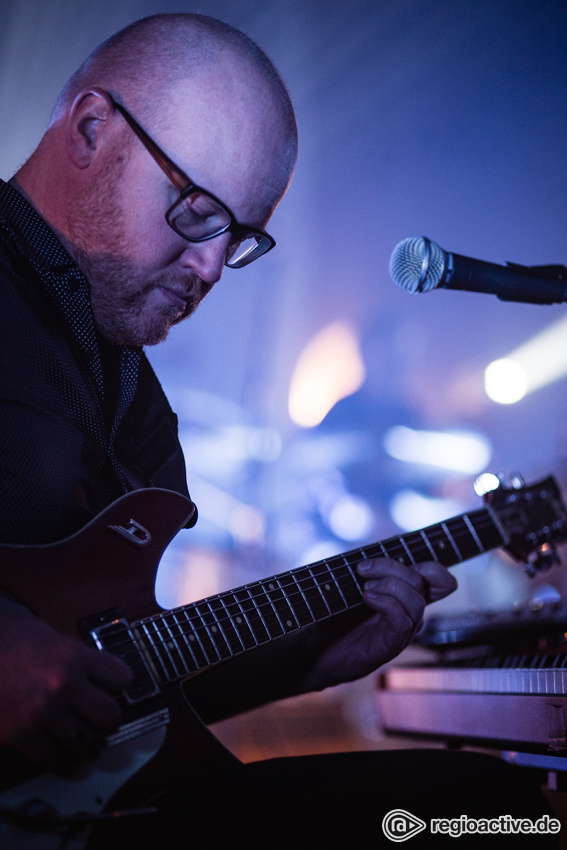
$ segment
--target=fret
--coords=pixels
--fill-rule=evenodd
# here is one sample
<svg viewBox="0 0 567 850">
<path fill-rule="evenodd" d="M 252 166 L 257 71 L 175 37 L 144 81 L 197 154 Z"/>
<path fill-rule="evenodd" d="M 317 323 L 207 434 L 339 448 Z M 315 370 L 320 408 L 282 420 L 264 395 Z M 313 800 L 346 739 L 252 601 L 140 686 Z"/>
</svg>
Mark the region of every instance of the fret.
<svg viewBox="0 0 567 850">
<path fill-rule="evenodd" d="M 271 640 L 284 634 L 285 632 L 278 618 L 277 613 L 266 594 L 265 590 L 260 582 L 255 583 L 247 586 L 249 597 L 261 619 L 262 625 L 266 633 L 266 640 Z"/>
<path fill-rule="evenodd" d="M 329 615 L 329 608 L 324 598 L 321 593 L 312 570 L 318 565 L 315 564 L 311 567 L 309 566 L 294 570 L 294 575 L 302 593 L 314 622 L 319 620 Z"/>
<path fill-rule="evenodd" d="M 407 556 L 405 549 L 402 542 L 402 538 L 398 537 L 393 538 L 383 541 L 382 548 L 386 557 L 390 558 L 405 564 L 412 565 L 413 559 Z"/>
<path fill-rule="evenodd" d="M 383 557 L 388 558 L 392 558 L 399 559 L 400 553 L 398 548 L 394 548 L 397 542 L 395 538 L 391 538 L 391 539 L 379 542 L 379 546 Z"/>
<path fill-rule="evenodd" d="M 360 552 L 361 557 L 357 560 L 363 560 L 376 558 L 389 557 L 389 556 L 381 543 L 368 544 L 364 549 L 357 550 L 348 554 L 352 556 L 353 561 L 356 557 L 356 553 Z"/>
<path fill-rule="evenodd" d="M 505 541 L 502 535 L 488 510 L 481 509 L 476 511 L 468 513 L 468 519 L 474 529 L 482 542 L 484 550 L 487 551 L 502 545 Z"/>
<path fill-rule="evenodd" d="M 211 622 L 210 629 L 213 635 L 222 639 L 220 647 L 221 658 L 230 658 L 242 649 L 242 645 L 237 633 L 234 628 L 230 619 L 226 615 L 226 610 L 222 602 L 221 598 L 217 596 L 206 600 L 211 613 Z M 216 640 L 217 648 L 220 644 Z"/>
<path fill-rule="evenodd" d="M 441 525 L 435 525 L 422 530 L 423 537 L 427 537 L 431 549 L 434 553 L 436 561 L 446 567 L 452 566 L 458 562 L 455 558 L 454 552 L 447 539 L 447 535 Z"/>
<path fill-rule="evenodd" d="M 214 663 L 230 657 L 230 652 L 222 634 L 211 611 L 207 599 L 193 605 L 193 609 L 200 619 L 202 626 L 199 631 L 201 641 L 207 655 Z"/>
<path fill-rule="evenodd" d="M 412 532 L 401 537 L 402 541 L 406 546 L 415 565 L 432 559 L 436 560 L 427 539 L 419 532 Z"/>
<path fill-rule="evenodd" d="M 205 651 L 204 647 L 200 639 L 199 631 L 190 616 L 189 612 L 194 606 L 187 606 L 172 612 L 175 625 L 184 643 L 186 648 L 194 662 L 196 670 L 209 666 L 211 662 Z"/>
<path fill-rule="evenodd" d="M 279 578 L 279 583 L 294 614 L 296 622 L 300 628 L 309 624 L 313 623 L 315 619 L 302 589 L 295 571 L 291 571 Z"/>
<path fill-rule="evenodd" d="M 431 557 L 434 561 L 438 560 L 437 554 L 433 548 L 424 530 L 421 530 L 419 533 L 426 545 L 427 549 L 430 553 Z"/>
<path fill-rule="evenodd" d="M 261 585 L 265 597 L 275 616 L 275 621 L 270 618 L 272 632 L 272 636 L 276 636 L 298 628 L 298 624 L 291 608 L 278 582 L 278 577 L 274 577 L 274 579 Z"/>
<path fill-rule="evenodd" d="M 321 563 L 318 568 L 318 573 L 313 573 L 319 592 L 324 600 L 329 614 L 338 613 L 348 607 L 338 585 L 331 569 L 331 565 L 338 567 L 342 561 L 336 558 Z"/>
<path fill-rule="evenodd" d="M 236 628 L 225 606 L 223 597 L 222 595 L 208 600 L 209 605 L 223 636 L 229 650 L 231 656 L 239 653 L 244 649 L 244 645 Z"/>
<path fill-rule="evenodd" d="M 313 604 L 316 604 L 318 609 L 318 613 L 317 620 L 328 617 L 332 612 L 325 594 L 323 591 L 318 572 L 323 565 L 321 564 L 312 564 L 310 570 L 314 591 L 312 595 Z"/>
<path fill-rule="evenodd" d="M 258 645 L 259 640 L 256 636 L 246 610 L 239 601 L 235 593 L 226 592 L 222 596 L 223 603 L 227 611 L 236 632 L 245 650 L 250 649 Z"/>
<path fill-rule="evenodd" d="M 355 566 L 362 558 L 362 550 L 358 550 L 337 560 L 337 568 L 332 574 L 335 581 L 341 593 L 346 607 L 349 608 L 361 602 L 362 598 L 362 587 L 363 583 L 356 572 Z M 354 560 L 348 560 L 354 556 Z"/>
<path fill-rule="evenodd" d="M 370 544 L 362 549 L 356 550 L 352 553 L 349 553 L 350 562 L 352 563 L 369 559 L 377 557 L 375 550 L 377 544 Z M 356 553 L 360 554 L 360 558 L 356 558 Z"/>
<path fill-rule="evenodd" d="M 479 548 L 477 538 L 472 532 L 464 517 L 453 518 L 447 521 L 447 526 L 452 536 L 452 538 L 458 550 L 461 561 L 464 561 L 482 554 L 482 548 Z"/>
<path fill-rule="evenodd" d="M 467 514 L 463 516 L 464 523 L 465 522 L 470 533 L 474 540 L 477 547 L 479 551 L 479 554 L 484 553 L 485 549 L 472 524 Z"/>
<path fill-rule="evenodd" d="M 451 533 L 446 522 L 442 522 L 441 526 L 446 535 L 446 536 L 454 550 L 458 560 L 462 562 L 463 558 Z"/>
<path fill-rule="evenodd" d="M 270 633 L 263 615 L 251 593 L 249 586 L 246 586 L 234 592 L 234 596 L 241 606 L 243 611 L 246 612 L 246 618 L 255 637 L 257 644 L 262 644 L 270 640 Z"/>
<path fill-rule="evenodd" d="M 311 601 L 308 597 L 307 589 L 304 582 L 306 578 L 312 582 L 312 577 L 310 571 L 303 568 L 298 570 L 293 570 L 293 579 L 299 591 L 299 596 L 295 597 L 298 601 L 295 603 L 297 607 L 302 606 L 304 612 L 306 625 L 317 620 Z"/>
<path fill-rule="evenodd" d="M 406 552 L 411 564 L 415 565 L 416 561 L 409 549 L 407 545 L 406 541 L 403 536 L 399 538 L 399 539 Z"/>
<path fill-rule="evenodd" d="M 156 620 L 156 626 L 164 647 L 167 651 L 168 657 L 175 674 L 174 678 L 180 678 L 184 675 L 189 673 L 190 669 L 187 665 L 184 655 L 181 653 L 177 637 L 174 630 L 175 620 L 166 614 L 161 616 L 160 620 L 164 627 L 164 630 L 160 630 Z M 168 617 L 172 622 L 171 626 L 168 620 Z M 162 633 L 165 629 L 165 635 Z"/>
<path fill-rule="evenodd" d="M 133 660 L 147 665 L 157 683 L 169 684 L 287 634 L 363 603 L 364 580 L 357 573 L 357 563 L 370 558 L 390 558 L 411 566 L 431 560 L 448 567 L 509 543 L 508 534 L 516 542 L 519 527 L 527 524 L 525 515 L 536 500 L 536 528 L 523 530 L 529 548 L 540 538 L 552 539 L 552 533 L 564 540 L 565 516 L 556 514 L 552 520 L 545 519 L 543 500 L 548 500 L 548 490 L 554 491 L 552 479 L 540 493 L 527 493 L 524 511 L 515 494 L 507 499 L 511 505 L 504 514 L 496 499 L 488 507 L 448 519 L 438 524 L 383 541 L 268 578 L 132 624 L 129 634 L 139 649 Z M 123 654 L 133 651 L 128 645 Z"/>
<path fill-rule="evenodd" d="M 164 667 L 162 659 L 155 641 L 154 631 L 155 627 L 152 619 L 140 624 L 142 629 L 142 634 L 136 632 L 136 635 L 139 639 L 139 644 L 143 649 L 145 655 L 157 680 L 161 682 L 170 680 L 165 667 Z"/>
</svg>

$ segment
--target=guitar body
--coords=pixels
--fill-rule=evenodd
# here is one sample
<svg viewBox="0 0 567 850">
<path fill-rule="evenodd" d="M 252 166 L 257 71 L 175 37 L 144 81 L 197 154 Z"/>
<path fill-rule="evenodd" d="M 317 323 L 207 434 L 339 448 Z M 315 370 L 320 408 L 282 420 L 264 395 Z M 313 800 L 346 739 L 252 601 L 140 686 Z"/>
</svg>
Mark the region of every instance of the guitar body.
<svg viewBox="0 0 567 850">
<path fill-rule="evenodd" d="M 0 585 L 26 604 L 35 615 L 45 620 L 62 633 L 83 639 L 79 623 L 118 608 L 127 621 L 163 611 L 155 601 L 154 587 L 158 565 L 164 550 L 178 530 L 187 523 L 195 509 L 189 500 L 176 493 L 155 488 L 129 493 L 113 504 L 78 533 L 56 544 L 29 546 L 5 545 L 0 547 Z M 62 817 L 71 817 L 80 811 L 95 815 L 106 808 L 138 806 L 181 776 L 189 776 L 237 763 L 236 758 L 208 731 L 185 698 L 180 684 L 161 693 L 159 710 L 151 712 L 159 719 L 134 736 L 105 750 L 95 762 L 68 779 L 30 770 L 30 777 L 20 781 L 26 770 L 18 757 L 14 763 L 8 754 L 0 771 L 0 806 L 17 809 L 34 798 L 42 800 Z M 0 846 L 11 849 L 40 850 L 62 847 L 59 831 L 18 829 L 8 820 L 0 822 Z M 166 710 L 169 722 L 161 724 L 159 718 Z M 17 774 L 17 784 L 11 784 Z"/>
<path fill-rule="evenodd" d="M 60 632 L 77 637 L 81 636 L 78 627 L 79 621 L 108 609 L 119 608 L 128 620 L 151 615 L 160 609 L 155 600 L 154 587 L 158 565 L 165 548 L 191 516 L 194 506 L 188 499 L 174 492 L 157 489 L 145 489 L 128 493 L 110 506 L 73 536 L 52 544 L 25 546 L 1 545 L 0 585 L 23 601 L 37 616 L 46 620 Z"/>
<path fill-rule="evenodd" d="M 66 850 L 83 848 L 83 829 L 74 832 L 80 812 L 90 819 L 105 811 L 142 806 L 176 780 L 239 764 L 238 760 L 209 732 L 183 696 L 184 680 L 277 638 L 363 604 L 363 582 L 355 568 L 362 559 L 387 557 L 412 566 L 432 559 L 447 568 L 503 545 L 532 574 L 556 564 L 555 544 L 567 541 L 567 511 L 555 481 L 550 477 L 531 486 L 496 489 L 485 496 L 486 507 L 437 524 L 295 569 L 166 612 L 157 605 L 154 591 L 157 569 L 164 550 L 180 528 L 194 523 L 195 505 L 177 493 L 158 489 L 138 490 L 123 496 L 78 533 L 58 543 L 38 546 L 0 545 L 0 586 L 22 601 L 34 613 L 62 633 L 89 641 L 101 651 L 116 652 L 134 671 L 134 683 L 123 696 L 126 719 L 99 759 L 68 780 L 39 773 L 17 757 L 14 765 L 0 753 L 0 847 L 15 850 Z M 36 800 L 57 819 L 46 824 L 29 816 L 36 808 Z"/>
</svg>

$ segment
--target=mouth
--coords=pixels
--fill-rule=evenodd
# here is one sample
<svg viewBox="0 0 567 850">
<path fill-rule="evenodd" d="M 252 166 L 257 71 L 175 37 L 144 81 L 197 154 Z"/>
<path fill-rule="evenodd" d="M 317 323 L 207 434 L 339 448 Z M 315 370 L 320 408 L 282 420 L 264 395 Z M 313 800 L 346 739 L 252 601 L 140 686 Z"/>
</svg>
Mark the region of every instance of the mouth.
<svg viewBox="0 0 567 850">
<path fill-rule="evenodd" d="M 192 299 L 190 294 L 181 293 L 161 284 L 158 288 L 165 298 L 168 303 L 182 311 L 186 309 L 188 302 Z"/>
<path fill-rule="evenodd" d="M 197 291 L 193 291 L 188 292 L 183 289 L 171 288 L 173 287 L 161 284 L 157 288 L 158 297 L 161 302 L 161 307 L 175 322 L 179 321 L 193 313 L 201 299 Z"/>
</svg>

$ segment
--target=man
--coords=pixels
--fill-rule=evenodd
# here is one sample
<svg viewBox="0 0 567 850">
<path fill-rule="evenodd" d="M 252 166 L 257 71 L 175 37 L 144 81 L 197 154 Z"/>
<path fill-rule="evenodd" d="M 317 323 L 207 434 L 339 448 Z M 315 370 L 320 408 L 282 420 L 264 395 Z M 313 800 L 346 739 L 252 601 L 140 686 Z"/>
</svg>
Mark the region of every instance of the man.
<svg viewBox="0 0 567 850">
<path fill-rule="evenodd" d="M 191 314 L 221 276 L 224 265 L 239 267 L 259 257 L 274 245 L 264 228 L 287 189 L 295 166 L 297 139 L 293 111 L 285 87 L 269 60 L 249 38 L 220 22 L 197 15 L 158 15 L 135 23 L 98 47 L 71 79 L 58 99 L 47 131 L 31 158 L 0 191 L 2 321 L 2 432 L 0 462 L 2 543 L 50 543 L 72 534 L 122 494 L 136 488 L 158 486 L 187 494 L 184 466 L 172 414 L 141 349 L 165 339 L 171 327 Z M 208 722 L 275 699 L 324 687 L 365 675 L 401 652 L 421 624 L 425 604 L 449 594 L 457 583 L 446 570 L 432 561 L 413 568 L 384 558 L 361 564 L 366 607 L 318 627 L 309 628 L 209 672 L 191 683 L 192 702 Z M 122 718 L 116 696 L 132 679 L 128 666 L 110 653 L 101 654 L 39 619 L 8 592 L 3 594 L 0 633 L 0 744 L 23 755 L 41 767 L 58 774 L 93 758 Z M 243 819 L 238 828 L 257 840 L 269 827 L 245 813 L 239 792 L 254 802 L 266 787 L 262 769 L 247 787 L 240 768 L 221 777 L 211 794 L 230 787 L 219 810 Z M 175 835 L 180 808 L 161 801 L 168 818 L 143 824 L 136 846 L 164 846 L 165 822 Z M 220 841 L 230 831 L 228 823 L 209 823 L 200 797 L 191 833 Z M 297 814 L 278 827 L 279 837 L 298 836 L 302 788 L 296 774 L 289 811 Z M 360 782 L 376 767 L 359 765 L 351 796 L 358 797 Z M 116 828 L 98 840 L 106 847 L 123 840 Z M 332 835 L 337 835 L 327 807 L 324 818 Z M 285 769 L 278 780 L 289 787 Z M 316 815 L 314 833 L 323 835 Z M 187 801 L 188 785 L 177 802 Z M 366 835 L 368 817 L 359 821 Z M 266 823 L 279 822 L 272 811 Z"/>
</svg>

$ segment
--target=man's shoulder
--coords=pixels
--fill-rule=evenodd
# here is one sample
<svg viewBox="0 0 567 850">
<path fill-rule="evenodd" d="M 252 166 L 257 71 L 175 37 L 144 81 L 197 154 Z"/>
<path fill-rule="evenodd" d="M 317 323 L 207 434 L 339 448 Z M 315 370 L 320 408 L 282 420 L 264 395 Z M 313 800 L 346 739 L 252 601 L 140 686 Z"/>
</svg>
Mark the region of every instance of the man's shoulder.
<svg viewBox="0 0 567 850">
<path fill-rule="evenodd" d="M 23 289 L 37 289 L 38 277 L 28 256 L 28 247 L 26 241 L 18 231 L 16 222 L 10 211 L 9 205 L 0 203 L 0 272 L 1 296 L 4 301 Z"/>
</svg>

